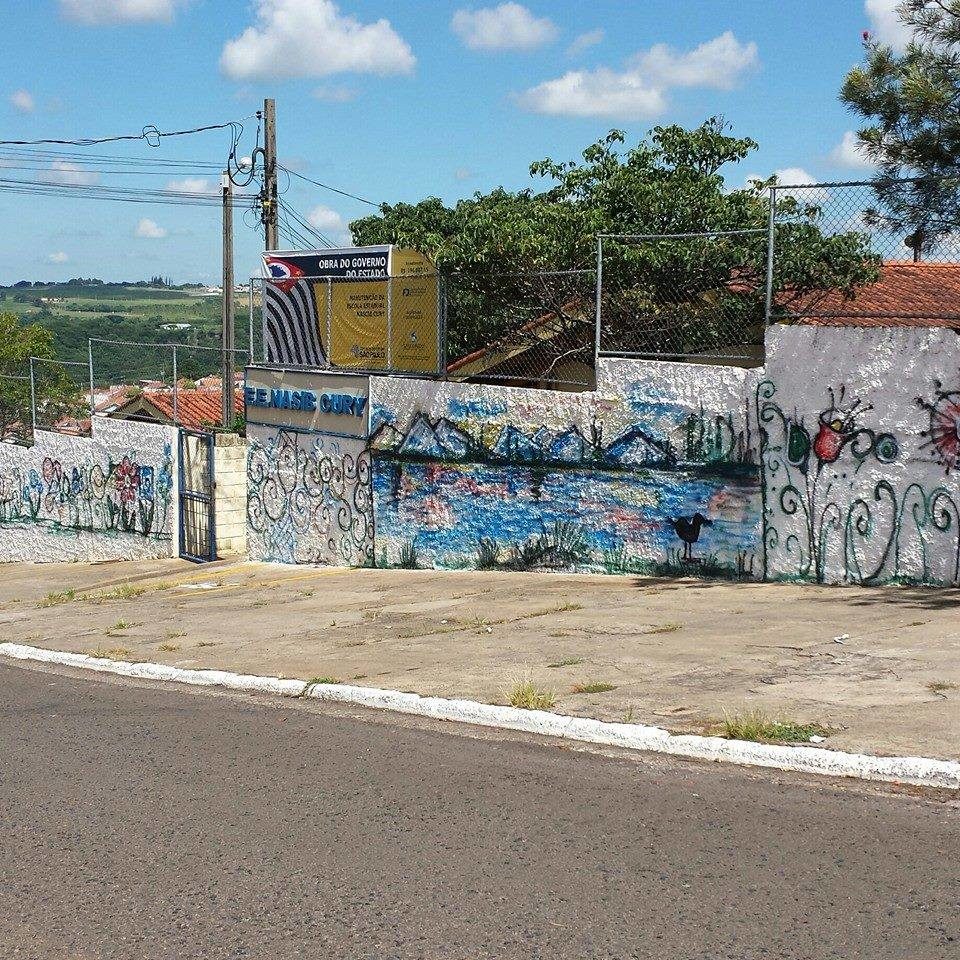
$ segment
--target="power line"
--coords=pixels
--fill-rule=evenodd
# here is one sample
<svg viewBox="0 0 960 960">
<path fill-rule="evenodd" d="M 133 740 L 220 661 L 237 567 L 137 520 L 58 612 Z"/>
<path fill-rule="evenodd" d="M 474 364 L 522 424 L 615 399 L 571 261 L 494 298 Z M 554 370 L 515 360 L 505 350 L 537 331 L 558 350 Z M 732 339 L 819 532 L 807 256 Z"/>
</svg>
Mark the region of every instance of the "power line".
<svg viewBox="0 0 960 960">
<path fill-rule="evenodd" d="M 332 248 L 336 246 L 330 239 L 325 236 L 291 207 L 287 202 L 281 199 L 279 203 L 281 210 L 291 218 L 304 230 L 314 237 L 322 244 L 327 247 Z"/>
<path fill-rule="evenodd" d="M 380 209 L 381 204 L 306 176 L 281 164 L 277 163 L 278 167 L 289 174 L 327 190 Z"/>
<path fill-rule="evenodd" d="M 229 121 L 224 123 L 212 124 L 181 130 L 162 132 L 154 124 L 145 125 L 139 134 L 120 135 L 97 138 L 58 139 L 49 138 L 30 140 L 0 140 L 0 146 L 70 145 L 75 146 L 90 146 L 107 143 L 130 141 L 143 141 L 152 147 L 159 147 L 161 139 L 191 135 L 218 129 L 232 129 L 236 140 L 242 132 L 243 126 L 241 121 Z M 256 114 L 241 119 L 246 120 L 253 119 Z"/>
</svg>

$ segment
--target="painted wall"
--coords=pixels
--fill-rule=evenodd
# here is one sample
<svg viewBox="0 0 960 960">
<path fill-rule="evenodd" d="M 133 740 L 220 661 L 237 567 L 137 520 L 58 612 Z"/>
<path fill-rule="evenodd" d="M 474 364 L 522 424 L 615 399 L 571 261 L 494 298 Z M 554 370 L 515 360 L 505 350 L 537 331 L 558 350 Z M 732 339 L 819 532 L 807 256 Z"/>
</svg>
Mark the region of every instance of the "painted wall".
<svg viewBox="0 0 960 960">
<path fill-rule="evenodd" d="M 600 363 L 597 392 L 572 394 L 491 386 L 374 378 L 371 390 L 373 481 L 377 565 L 499 569 L 563 569 L 619 573 L 752 577 L 760 572 L 760 492 L 754 429 L 748 399 L 755 390 L 755 373 L 738 368 L 619 360 Z"/>
<path fill-rule="evenodd" d="M 133 559 L 172 556 L 176 547 L 176 430 L 164 426 L 96 418 L 92 438 L 80 438 L 39 431 L 31 448 L 0 444 L 0 562 Z"/>
<path fill-rule="evenodd" d="M 366 441 L 248 424 L 247 493 L 247 548 L 251 559 L 277 562 L 361 566 L 372 564 L 374 523 L 370 481 L 371 463 Z"/>
<path fill-rule="evenodd" d="M 763 432 L 764 526 L 767 574 L 772 579 L 814 580 L 819 582 L 959 584 L 960 572 L 960 337 L 945 329 L 775 327 L 768 336 L 766 378 L 757 388 L 757 411 Z"/>
</svg>

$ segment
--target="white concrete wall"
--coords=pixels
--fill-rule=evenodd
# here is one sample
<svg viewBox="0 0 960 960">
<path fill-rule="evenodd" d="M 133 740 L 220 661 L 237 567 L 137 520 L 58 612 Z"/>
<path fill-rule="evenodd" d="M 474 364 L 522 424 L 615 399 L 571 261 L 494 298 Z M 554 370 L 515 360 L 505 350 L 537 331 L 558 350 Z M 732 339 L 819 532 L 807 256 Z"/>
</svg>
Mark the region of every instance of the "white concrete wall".
<svg viewBox="0 0 960 960">
<path fill-rule="evenodd" d="M 251 559 L 277 562 L 361 566 L 372 564 L 374 523 L 370 493 L 370 454 L 365 440 L 346 439 L 279 428 L 247 424 L 247 549 Z"/>
<path fill-rule="evenodd" d="M 176 482 L 177 430 L 166 426 L 95 418 L 92 438 L 77 438 L 38 430 L 32 448 L 0 443 L 0 561 L 92 561 L 162 557 L 176 555 L 177 511 Z"/>
<path fill-rule="evenodd" d="M 750 577 L 760 569 L 760 502 L 755 429 L 750 412 L 756 372 L 731 367 L 619 360 L 601 362 L 596 391 L 577 394 L 493 386 L 373 377 L 371 401 L 377 564 L 386 565 L 639 572 Z M 688 547 L 681 535 L 685 522 L 699 524 Z"/>
<path fill-rule="evenodd" d="M 758 391 L 758 411 L 767 436 L 763 457 L 767 575 L 771 578 L 815 580 L 825 582 L 958 584 L 960 576 L 960 339 L 952 330 L 904 328 L 832 328 L 776 326 L 768 333 L 766 379 Z"/>
</svg>

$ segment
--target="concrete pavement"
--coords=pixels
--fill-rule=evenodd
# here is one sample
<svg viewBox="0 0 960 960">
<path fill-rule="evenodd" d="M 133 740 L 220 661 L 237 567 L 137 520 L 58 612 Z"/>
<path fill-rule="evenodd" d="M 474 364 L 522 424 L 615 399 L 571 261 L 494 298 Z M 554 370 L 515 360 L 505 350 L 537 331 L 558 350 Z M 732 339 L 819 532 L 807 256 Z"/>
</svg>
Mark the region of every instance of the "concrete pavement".
<svg viewBox="0 0 960 960">
<path fill-rule="evenodd" d="M 819 960 L 830 957 L 953 959 L 960 943 L 960 807 L 937 794 L 816 781 L 644 757 L 608 756 L 462 728 L 294 702 L 146 687 L 0 665 L 0 889 L 0 955 L 13 958 L 239 958 L 551 958 L 664 958 Z"/>
<path fill-rule="evenodd" d="M 754 709 L 798 721 L 816 721 L 835 729 L 825 745 L 854 752 L 960 758 L 960 591 L 895 588 L 865 589 L 529 574 L 300 568 L 223 562 L 202 568 L 172 561 L 151 564 L 5 565 L 0 571 L 0 639 L 57 649 L 163 663 L 305 679 L 327 677 L 348 683 L 501 703 L 518 678 L 528 676 L 557 695 L 557 711 L 571 715 L 650 724 L 698 734 L 723 715 Z M 576 694 L 575 686 L 596 682 L 614 689 Z"/>
</svg>

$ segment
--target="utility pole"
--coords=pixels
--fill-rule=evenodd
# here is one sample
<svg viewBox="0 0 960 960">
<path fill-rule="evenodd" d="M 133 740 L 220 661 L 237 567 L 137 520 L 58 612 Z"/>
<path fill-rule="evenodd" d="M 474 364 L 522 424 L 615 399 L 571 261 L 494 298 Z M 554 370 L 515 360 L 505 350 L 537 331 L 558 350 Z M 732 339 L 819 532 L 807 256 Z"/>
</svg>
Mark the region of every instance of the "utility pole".
<svg viewBox="0 0 960 960">
<path fill-rule="evenodd" d="M 265 249 L 269 251 L 278 249 L 278 199 L 277 176 L 276 125 L 276 108 L 274 99 L 264 99 L 264 194 L 262 199 L 263 219 L 265 234 Z"/>
<path fill-rule="evenodd" d="M 235 418 L 234 401 L 234 372 L 233 368 L 234 348 L 234 263 L 233 240 L 233 183 L 229 170 L 223 172 L 222 183 L 223 264 L 222 275 L 223 294 L 222 301 L 222 405 L 223 424 L 226 429 L 232 429 Z"/>
</svg>

